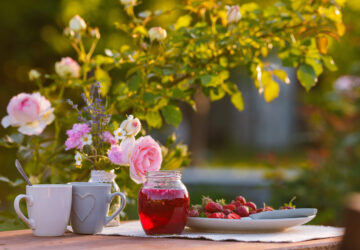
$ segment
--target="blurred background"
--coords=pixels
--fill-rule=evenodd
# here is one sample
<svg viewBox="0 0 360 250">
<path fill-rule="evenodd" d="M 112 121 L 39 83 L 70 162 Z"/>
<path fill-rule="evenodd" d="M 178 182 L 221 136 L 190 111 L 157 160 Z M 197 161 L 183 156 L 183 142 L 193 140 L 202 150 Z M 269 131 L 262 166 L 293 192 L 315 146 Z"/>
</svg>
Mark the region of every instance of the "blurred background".
<svg viewBox="0 0 360 250">
<path fill-rule="evenodd" d="M 333 225 L 341 225 L 341 219 L 344 199 L 349 192 L 360 191 L 360 5 L 359 0 L 348 0 L 342 13 L 347 32 L 339 41 L 330 41 L 330 52 L 339 68 L 336 72 L 324 71 L 316 87 L 308 93 L 296 83 L 295 69 L 285 68 L 292 81 L 291 85 L 281 85 L 280 97 L 268 104 L 259 95 L 245 69 L 241 68 L 234 69 L 231 75 L 232 81 L 237 83 L 245 98 L 245 111 L 239 112 L 225 99 L 211 104 L 203 95 L 196 96 L 198 112 L 194 113 L 189 106 L 182 107 L 185 114 L 184 119 L 176 131 L 182 141 L 190 146 L 192 161 L 190 166 L 184 170 L 183 179 L 189 190 L 193 204 L 199 203 L 203 194 L 215 198 L 225 198 L 229 201 L 237 195 L 243 195 L 260 206 L 265 202 L 276 207 L 296 196 L 295 204 L 299 207 L 318 207 L 319 213 L 314 223 Z M 11 97 L 21 92 L 30 92 L 37 88 L 28 78 L 28 71 L 33 68 L 43 72 L 54 72 L 54 62 L 65 56 L 75 57 L 73 50 L 62 33 L 69 20 L 76 14 L 80 15 L 92 26 L 98 26 L 102 37 L 95 53 L 103 53 L 105 48 L 118 48 L 124 41 L 120 32 L 115 29 L 115 23 L 121 23 L 126 16 L 119 0 L 60 0 L 55 1 L 39 0 L 35 1 L 18 0 L 14 1 L 0 1 L 0 77 L 1 81 L 0 102 L 0 117 L 5 116 L 7 105 Z M 0 181 L 0 231 L 25 227 L 14 215 L 11 200 L 18 194 L 24 192 L 24 186 L 11 185 Z M 14 181 L 20 177 L 14 166 L 15 152 L 9 149 L 0 148 L 0 175 L 5 176 Z M 147 0 L 140 6 L 136 7 L 135 11 L 161 9 L 165 11 L 174 7 L 177 0 Z M 274 53 L 267 58 L 275 64 L 282 64 Z M 257 1 L 262 5 L 270 5 L 274 1 Z M 158 133 L 169 134 L 171 128 L 166 128 Z M 5 130 L 0 128 L 0 136 L 5 135 Z M 240 6 L 249 1 L 239 1 Z M 135 213 L 130 218 L 137 218 Z"/>
</svg>

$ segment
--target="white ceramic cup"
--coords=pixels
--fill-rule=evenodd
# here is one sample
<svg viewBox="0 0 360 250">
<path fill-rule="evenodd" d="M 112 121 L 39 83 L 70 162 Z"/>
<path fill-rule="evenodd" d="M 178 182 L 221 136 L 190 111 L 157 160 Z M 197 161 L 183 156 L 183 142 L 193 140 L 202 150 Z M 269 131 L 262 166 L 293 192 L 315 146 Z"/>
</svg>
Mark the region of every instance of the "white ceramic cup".
<svg viewBox="0 0 360 250">
<path fill-rule="evenodd" d="M 72 195 L 72 186 L 69 184 L 46 184 L 42 185 L 26 186 L 26 195 L 21 194 L 16 197 L 14 201 L 14 207 L 17 214 L 33 231 L 33 234 L 37 236 L 60 236 L 64 234 L 68 223 L 71 209 Z M 21 199 L 25 199 L 27 204 L 28 218 L 21 212 L 19 204 Z"/>
</svg>

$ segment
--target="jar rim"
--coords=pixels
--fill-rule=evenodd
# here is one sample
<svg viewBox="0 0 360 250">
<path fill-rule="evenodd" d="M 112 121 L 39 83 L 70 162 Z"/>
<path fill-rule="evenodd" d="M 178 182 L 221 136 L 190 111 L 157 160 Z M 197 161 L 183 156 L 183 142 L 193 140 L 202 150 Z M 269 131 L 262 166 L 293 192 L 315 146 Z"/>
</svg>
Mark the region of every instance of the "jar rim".
<svg viewBox="0 0 360 250">
<path fill-rule="evenodd" d="M 147 171 L 146 174 L 146 178 L 177 178 L 181 178 L 181 171 L 177 170 L 160 170 L 156 171 Z"/>
</svg>

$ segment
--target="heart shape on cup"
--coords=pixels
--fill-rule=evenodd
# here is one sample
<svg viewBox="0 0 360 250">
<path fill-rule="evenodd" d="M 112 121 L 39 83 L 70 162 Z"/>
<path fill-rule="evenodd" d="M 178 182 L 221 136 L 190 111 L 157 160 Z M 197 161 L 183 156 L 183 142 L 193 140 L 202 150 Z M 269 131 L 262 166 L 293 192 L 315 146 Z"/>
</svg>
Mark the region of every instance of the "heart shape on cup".
<svg viewBox="0 0 360 250">
<path fill-rule="evenodd" d="M 94 207 L 95 207 L 96 199 L 94 195 L 90 193 L 83 195 L 83 196 L 77 193 L 74 193 L 74 196 L 77 196 L 79 200 L 78 202 L 80 202 L 83 204 L 79 206 L 79 204 L 73 205 L 73 211 L 77 217 L 78 217 L 81 222 L 84 222 L 86 219 L 91 213 Z"/>
</svg>

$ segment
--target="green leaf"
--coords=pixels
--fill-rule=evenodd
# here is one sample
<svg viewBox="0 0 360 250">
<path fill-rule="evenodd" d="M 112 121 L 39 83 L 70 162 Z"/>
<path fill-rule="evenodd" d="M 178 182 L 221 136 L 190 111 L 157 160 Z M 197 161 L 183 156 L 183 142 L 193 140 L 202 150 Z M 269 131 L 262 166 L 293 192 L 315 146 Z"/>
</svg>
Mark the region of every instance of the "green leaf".
<svg viewBox="0 0 360 250">
<path fill-rule="evenodd" d="M 335 71 L 338 70 L 338 69 L 334 61 L 331 56 L 323 56 L 322 58 L 323 64 L 324 62 L 325 67 L 331 71 Z"/>
<path fill-rule="evenodd" d="M 139 73 L 133 75 L 128 81 L 128 86 L 130 91 L 134 91 L 138 90 L 139 87 L 142 80 L 141 73 L 137 72 Z"/>
<path fill-rule="evenodd" d="M 308 91 L 315 85 L 317 81 L 317 77 L 315 72 L 313 68 L 309 65 L 305 64 L 303 64 L 298 68 L 297 73 L 297 77 L 300 82 L 301 85 Z"/>
<path fill-rule="evenodd" d="M 319 76 L 323 71 L 323 67 L 320 61 L 317 59 L 307 57 L 305 60 L 305 64 L 309 65 L 310 66 L 314 69 L 316 76 Z"/>
<path fill-rule="evenodd" d="M 154 104 L 156 100 L 160 98 L 161 97 L 152 93 L 146 92 L 144 94 L 144 99 L 145 103 L 152 104 Z"/>
<path fill-rule="evenodd" d="M 290 78 L 289 80 L 287 73 L 283 70 L 277 69 L 272 72 L 277 78 L 278 78 L 282 81 L 287 84 L 290 84 Z"/>
<path fill-rule="evenodd" d="M 176 126 L 181 122 L 182 118 L 182 114 L 181 110 L 177 107 L 173 105 L 169 105 L 164 107 L 163 107 L 161 111 L 164 117 L 166 122 L 171 125 Z"/>
<path fill-rule="evenodd" d="M 98 67 L 95 72 L 95 79 L 100 82 L 100 86 L 101 94 L 104 96 L 106 96 L 110 88 L 111 84 L 111 79 L 107 72 L 99 67 Z"/>
<path fill-rule="evenodd" d="M 192 20 L 191 16 L 190 15 L 187 15 L 179 17 L 175 24 L 175 30 L 177 30 L 183 27 L 188 27 L 190 24 Z"/>
<path fill-rule="evenodd" d="M 149 126 L 156 128 L 161 128 L 162 124 L 162 119 L 160 114 L 159 111 L 148 111 L 146 115 L 146 120 Z"/>
<path fill-rule="evenodd" d="M 242 111 L 244 108 L 244 103 L 242 95 L 243 94 L 239 91 L 237 92 L 231 96 L 231 101 L 234 106 L 240 111 Z"/>
<path fill-rule="evenodd" d="M 202 85 L 206 86 L 211 82 L 212 78 L 212 76 L 210 75 L 203 75 L 201 76 L 200 77 L 200 78 Z"/>
</svg>

